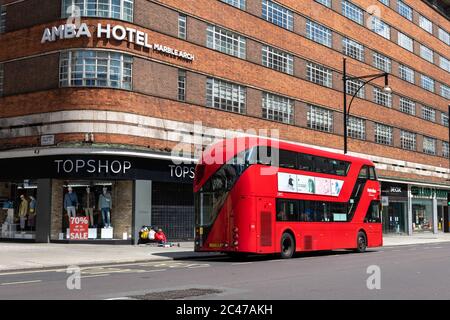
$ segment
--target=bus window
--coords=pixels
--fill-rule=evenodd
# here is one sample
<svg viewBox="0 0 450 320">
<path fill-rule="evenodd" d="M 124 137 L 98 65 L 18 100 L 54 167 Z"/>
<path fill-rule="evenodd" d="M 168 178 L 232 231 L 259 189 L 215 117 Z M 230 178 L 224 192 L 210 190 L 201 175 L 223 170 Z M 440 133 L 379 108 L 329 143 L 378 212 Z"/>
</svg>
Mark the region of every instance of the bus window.
<svg viewBox="0 0 450 320">
<path fill-rule="evenodd" d="M 296 169 L 297 167 L 297 153 L 291 151 L 285 150 L 279 150 L 279 167 L 292 169 Z"/>
<path fill-rule="evenodd" d="M 311 155 L 303 154 L 299 154 L 298 161 L 298 168 L 299 170 L 310 171 L 314 171 L 314 157 Z"/>
<path fill-rule="evenodd" d="M 368 177 L 368 168 L 367 166 L 363 166 L 360 171 L 358 178 L 358 179 L 362 179 L 366 180 Z"/>
<path fill-rule="evenodd" d="M 372 180 L 377 180 L 376 172 L 374 167 L 369 167 L 369 179 Z"/>
<path fill-rule="evenodd" d="M 364 220 L 365 223 L 380 223 L 381 221 L 381 216 L 380 214 L 381 210 L 380 206 L 381 207 L 380 201 L 372 201 L 368 209 L 366 216 Z"/>
<path fill-rule="evenodd" d="M 298 221 L 297 208 L 297 201 L 295 200 L 287 200 L 277 199 L 277 211 L 276 220 L 279 221 Z"/>
</svg>

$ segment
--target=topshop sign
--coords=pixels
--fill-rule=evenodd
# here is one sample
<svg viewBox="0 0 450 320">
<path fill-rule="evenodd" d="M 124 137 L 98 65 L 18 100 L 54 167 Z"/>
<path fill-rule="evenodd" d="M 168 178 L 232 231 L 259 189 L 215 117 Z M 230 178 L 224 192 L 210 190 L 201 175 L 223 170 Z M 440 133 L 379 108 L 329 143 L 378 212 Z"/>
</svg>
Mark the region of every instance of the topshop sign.
<svg viewBox="0 0 450 320">
<path fill-rule="evenodd" d="M 98 22 L 96 30 L 96 34 L 97 38 L 114 39 L 118 41 L 125 41 L 154 51 L 167 54 L 172 57 L 182 59 L 188 61 L 194 61 L 195 57 L 194 55 L 185 51 L 173 48 L 156 43 L 150 43 L 149 36 L 147 33 L 138 30 L 134 28 L 126 27 L 119 25 L 112 26 L 109 24 L 104 25 Z M 81 23 L 79 27 L 74 24 L 64 24 L 57 27 L 47 28 L 44 30 L 41 43 L 54 42 L 58 40 L 79 38 L 83 37 L 92 38 L 92 33 L 86 23 Z"/>
</svg>

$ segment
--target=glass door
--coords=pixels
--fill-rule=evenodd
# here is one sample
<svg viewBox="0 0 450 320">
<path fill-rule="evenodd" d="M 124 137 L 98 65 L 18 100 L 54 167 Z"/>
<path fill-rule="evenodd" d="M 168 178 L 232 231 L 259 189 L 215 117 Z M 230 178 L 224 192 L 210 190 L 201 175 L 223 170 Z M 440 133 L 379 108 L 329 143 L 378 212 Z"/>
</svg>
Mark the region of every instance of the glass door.
<svg viewBox="0 0 450 320">
<path fill-rule="evenodd" d="M 389 202 L 389 206 L 383 208 L 383 233 L 400 234 L 407 234 L 407 219 L 406 206 L 406 202 Z"/>
</svg>

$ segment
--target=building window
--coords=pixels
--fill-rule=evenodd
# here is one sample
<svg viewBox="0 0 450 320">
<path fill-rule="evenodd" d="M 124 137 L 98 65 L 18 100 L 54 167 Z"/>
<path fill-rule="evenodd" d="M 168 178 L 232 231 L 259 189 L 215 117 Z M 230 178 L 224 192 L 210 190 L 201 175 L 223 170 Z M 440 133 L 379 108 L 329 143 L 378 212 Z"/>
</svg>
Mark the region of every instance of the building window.
<svg viewBox="0 0 450 320">
<path fill-rule="evenodd" d="M 316 64 L 311 63 L 307 63 L 307 80 L 317 84 L 332 88 L 332 72 L 331 70 Z"/>
<path fill-rule="evenodd" d="M 421 87 L 428 91 L 433 92 L 435 91 L 434 84 L 434 80 L 427 76 L 423 75 L 421 75 Z"/>
<path fill-rule="evenodd" d="M 435 122 L 436 118 L 436 113 L 435 109 L 426 106 L 422 106 L 422 118 L 428 121 L 430 121 Z"/>
<path fill-rule="evenodd" d="M 426 60 L 432 63 L 433 63 L 433 51 L 430 49 L 422 45 L 420 45 L 420 56 Z"/>
<path fill-rule="evenodd" d="M 449 158 L 449 143 L 444 141 L 442 143 L 442 156 L 448 158 Z"/>
<path fill-rule="evenodd" d="M 356 117 L 350 116 L 348 117 L 347 130 L 348 136 L 352 138 L 363 140 L 365 140 L 365 120 Z"/>
<path fill-rule="evenodd" d="M 342 41 L 343 45 L 343 53 L 348 56 L 361 61 L 364 61 L 364 46 L 352 40 L 345 38 L 344 37 Z"/>
<path fill-rule="evenodd" d="M 389 0 L 380 0 L 378 1 L 384 4 L 384 5 L 389 6 Z"/>
<path fill-rule="evenodd" d="M 356 96 L 363 99 L 365 98 L 365 89 L 364 84 L 362 81 L 356 80 L 348 80 L 346 84 L 346 89 L 347 94 L 354 96 L 356 92 Z M 358 90 L 359 88 L 359 92 Z"/>
<path fill-rule="evenodd" d="M 392 105 L 392 94 L 390 93 L 385 92 L 382 90 L 378 88 L 374 87 L 373 91 L 374 95 L 374 102 L 380 105 L 387 107 L 391 107 Z"/>
<path fill-rule="evenodd" d="M 70 51 L 62 52 L 60 58 L 60 87 L 81 86 L 108 87 L 132 90 L 132 72 L 133 58 L 128 55 L 114 52 L 91 50 L 84 50 L 80 51 Z"/>
<path fill-rule="evenodd" d="M 331 30 L 317 23 L 316 23 L 309 20 L 307 22 L 307 37 L 312 40 L 314 41 L 322 44 L 329 47 L 332 47 L 332 34 Z"/>
<path fill-rule="evenodd" d="M 209 25 L 207 29 L 207 47 L 230 55 L 245 59 L 246 55 L 246 39 L 239 35 L 232 32 L 216 26 Z"/>
<path fill-rule="evenodd" d="M 178 70 L 178 100 L 181 101 L 185 101 L 186 99 L 186 71 L 184 70 Z"/>
<path fill-rule="evenodd" d="M 186 15 L 182 14 L 179 14 L 178 19 L 178 37 L 182 39 L 186 39 L 187 35 L 187 19 Z"/>
<path fill-rule="evenodd" d="M 0 62 L 0 98 L 3 94 L 4 78 L 4 64 L 1 64 Z"/>
<path fill-rule="evenodd" d="M 446 31 L 440 28 L 438 30 L 438 35 L 439 39 L 448 45 L 450 45 L 450 34 Z"/>
<path fill-rule="evenodd" d="M 62 17 L 66 18 L 72 15 L 72 11 L 69 7 L 75 6 L 79 7 L 81 16 L 96 17 L 112 18 L 117 19 L 133 22 L 133 4 L 134 0 L 63 0 L 62 11 Z"/>
<path fill-rule="evenodd" d="M 293 57 L 292 55 L 277 49 L 267 46 L 263 46 L 262 51 L 262 64 L 265 66 L 278 71 L 290 74 L 293 74 Z"/>
<path fill-rule="evenodd" d="M 440 67 L 445 70 L 449 72 L 450 72 L 450 61 L 447 59 L 441 56 L 439 58 L 440 63 Z"/>
<path fill-rule="evenodd" d="M 342 3 L 342 11 L 343 15 L 352 20 L 362 25 L 364 22 L 364 17 L 363 12 L 360 8 L 353 4 L 347 1 L 343 0 Z"/>
<path fill-rule="evenodd" d="M 448 114 L 444 113 L 441 113 L 441 122 L 443 126 L 448 127 L 449 125 L 449 118 Z"/>
<path fill-rule="evenodd" d="M 375 142 L 379 144 L 390 145 L 392 145 L 393 132 L 393 128 L 382 124 L 376 123 L 375 126 Z"/>
<path fill-rule="evenodd" d="M 228 111 L 245 114 L 246 110 L 246 88 L 242 86 L 217 79 L 213 78 L 207 78 L 207 106 Z"/>
<path fill-rule="evenodd" d="M 402 1 L 398 0 L 398 13 L 409 20 L 410 20 L 412 21 L 412 17 L 413 13 L 412 8 L 407 5 Z"/>
<path fill-rule="evenodd" d="M 246 6 L 246 0 L 221 0 L 221 1 L 229 4 L 235 7 L 239 8 L 243 10 L 245 10 Z"/>
<path fill-rule="evenodd" d="M 400 111 L 411 115 L 415 115 L 415 110 L 416 106 L 415 102 L 406 98 L 402 97 L 400 97 Z"/>
<path fill-rule="evenodd" d="M 434 155 L 436 154 L 436 140 L 432 138 L 426 137 L 424 137 L 423 140 L 423 152 L 427 154 Z"/>
<path fill-rule="evenodd" d="M 371 16 L 369 20 L 369 26 L 371 30 L 389 40 L 390 40 L 390 26 L 382 21 L 382 20 L 375 16 Z"/>
<path fill-rule="evenodd" d="M 262 114 L 263 118 L 277 121 L 289 124 L 293 124 L 294 116 L 294 104 L 293 100 L 283 97 L 267 93 L 264 93 L 262 100 Z"/>
<path fill-rule="evenodd" d="M 423 29 L 432 34 L 433 32 L 433 26 L 431 21 L 426 18 L 422 16 L 419 16 L 419 26 Z"/>
<path fill-rule="evenodd" d="M 317 2 L 328 7 L 331 7 L 331 0 L 314 0 Z"/>
<path fill-rule="evenodd" d="M 400 65 L 399 68 L 399 74 L 400 78 L 411 83 L 415 83 L 415 75 L 414 70 L 406 66 L 402 65 Z"/>
<path fill-rule="evenodd" d="M 289 30 L 293 30 L 293 13 L 289 10 L 282 6 L 276 3 L 269 0 L 263 0 L 262 5 L 262 18 L 276 25 Z"/>
<path fill-rule="evenodd" d="M 307 113 L 307 126 L 312 129 L 322 131 L 329 132 L 333 132 L 333 116 L 332 111 L 320 107 L 309 105 L 309 109 Z"/>
<path fill-rule="evenodd" d="M 5 5 L 0 5 L 0 34 L 6 32 L 6 22 L 7 10 Z"/>
<path fill-rule="evenodd" d="M 445 98 L 450 99 L 450 87 L 449 87 L 445 85 L 441 84 L 441 96 Z"/>
<path fill-rule="evenodd" d="M 408 150 L 412 150 L 415 151 L 416 149 L 416 135 L 415 133 L 403 130 L 401 130 L 401 138 L 400 136 L 401 144 L 401 148 Z"/>
<path fill-rule="evenodd" d="M 409 51 L 413 52 L 413 39 L 412 39 L 404 34 L 399 32 L 398 33 L 398 44 L 402 47 Z"/>
<path fill-rule="evenodd" d="M 373 64 L 376 68 L 386 72 L 389 73 L 391 72 L 391 59 L 383 55 L 376 52 L 374 52 L 373 55 Z"/>
</svg>

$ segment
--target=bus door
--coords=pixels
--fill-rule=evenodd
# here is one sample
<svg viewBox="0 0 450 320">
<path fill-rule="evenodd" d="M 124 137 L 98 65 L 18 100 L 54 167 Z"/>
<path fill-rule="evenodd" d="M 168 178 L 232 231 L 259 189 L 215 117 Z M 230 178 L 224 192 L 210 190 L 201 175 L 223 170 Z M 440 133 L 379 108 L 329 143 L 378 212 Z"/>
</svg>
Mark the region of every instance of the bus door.
<svg viewBox="0 0 450 320">
<path fill-rule="evenodd" d="M 275 204 L 273 198 L 265 197 L 257 197 L 257 206 L 256 217 L 257 221 L 255 221 L 257 226 L 256 235 L 257 235 L 256 240 L 257 241 L 256 245 L 259 253 L 269 253 L 273 252 L 275 234 Z M 255 224 L 250 223 L 250 228 Z"/>
</svg>

